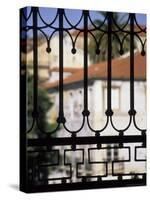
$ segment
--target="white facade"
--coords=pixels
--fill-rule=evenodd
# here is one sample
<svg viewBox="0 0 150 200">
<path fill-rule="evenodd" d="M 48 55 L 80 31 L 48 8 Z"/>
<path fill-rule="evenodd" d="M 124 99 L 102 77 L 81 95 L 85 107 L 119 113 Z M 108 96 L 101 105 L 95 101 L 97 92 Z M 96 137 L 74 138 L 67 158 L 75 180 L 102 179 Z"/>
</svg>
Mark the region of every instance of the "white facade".
<svg viewBox="0 0 150 200">
<path fill-rule="evenodd" d="M 50 74 L 49 74 L 52 70 L 54 68 L 59 68 L 59 37 L 58 35 L 54 35 L 51 40 L 50 44 L 51 50 L 51 51 L 49 54 L 46 50 L 47 48 L 47 44 L 46 39 L 43 38 L 43 42 L 38 46 L 38 57 L 39 75 L 39 79 L 40 77 L 43 81 L 44 79 L 46 80 L 50 78 L 50 81 L 54 81 L 59 79 L 58 75 L 59 74 L 54 72 Z M 68 67 L 71 68 L 83 68 L 83 37 L 78 37 L 75 48 L 76 48 L 76 53 L 74 54 L 71 52 L 72 48 L 72 43 L 70 38 L 67 34 L 66 36 L 65 34 L 63 42 L 64 46 L 63 56 L 64 62 L 64 68 Z M 27 66 L 33 66 L 33 51 L 29 51 L 26 58 L 27 64 Z M 88 64 L 90 65 L 91 63 L 89 57 L 88 60 Z M 44 66 L 44 69 L 41 67 Z"/>
<path fill-rule="evenodd" d="M 114 144 L 108 145 L 104 144 L 101 149 L 97 149 L 96 145 L 84 145 L 85 156 L 84 165 L 81 165 L 79 170 L 81 175 L 86 175 L 86 173 L 93 176 L 98 176 L 105 175 L 105 171 L 106 167 L 104 163 L 94 164 L 88 164 L 88 147 L 96 148 L 90 151 L 90 155 L 93 162 L 108 162 L 108 173 L 112 173 L 112 163 L 117 155 L 117 160 L 128 160 L 129 155 L 128 149 L 126 148 L 119 149 L 119 146 Z M 103 80 L 93 79 L 92 84 L 88 88 L 88 107 L 90 112 L 89 121 L 92 128 L 97 130 L 103 128 L 106 123 L 106 117 L 105 113 L 107 104 L 107 82 Z M 128 112 L 130 108 L 130 81 L 112 80 L 112 108 L 114 112 L 113 119 L 114 126 L 118 129 L 124 129 L 129 124 L 129 117 Z M 64 113 L 67 121 L 66 124 L 67 128 L 73 131 L 79 129 L 81 127 L 83 118 L 82 114 L 83 108 L 83 83 L 82 85 L 75 82 L 73 87 L 71 86 L 64 90 Z M 57 34 L 51 41 L 51 47 L 52 51 L 48 54 L 46 51 L 47 45 L 45 41 L 39 48 L 38 46 L 38 60 L 39 66 L 47 66 L 47 70 L 41 70 L 40 76 L 45 77 L 51 82 L 59 81 L 59 72 L 51 70 L 58 67 L 59 67 L 59 38 Z M 146 81 L 135 81 L 135 110 L 137 111 L 136 118 L 137 125 L 142 129 L 146 129 Z M 76 54 L 71 54 L 72 44 L 70 38 L 65 35 L 64 42 L 64 68 L 83 68 L 83 38 L 79 38 L 77 44 L 77 50 Z M 130 147 L 131 153 L 131 162 L 120 162 L 114 164 L 114 173 L 144 173 L 146 169 L 145 162 L 135 162 L 135 144 L 131 143 L 132 144 L 124 144 L 124 147 Z M 59 96 L 58 92 L 49 93 L 51 99 L 55 104 L 48 114 L 48 120 L 52 122 L 56 121 L 59 105 Z M 96 134 L 90 130 L 86 122 L 83 128 L 77 135 L 80 136 L 93 136 Z M 100 135 L 109 136 L 118 135 L 119 133 L 113 129 L 109 122 L 107 128 Z M 132 122 L 130 127 L 123 135 L 139 135 L 142 133 L 136 129 Z M 75 165 L 82 157 L 80 152 L 76 152 L 70 156 L 74 167 Z M 146 155 L 145 148 L 137 149 L 137 157 L 140 159 L 145 159 Z M 70 133 L 62 129 L 57 134 L 58 137 L 69 137 Z M 32 66 L 33 56 L 33 51 L 27 54 L 27 64 Z M 61 169 L 60 169 L 62 176 L 65 176 L 65 170 L 69 170 L 62 164 Z M 71 75 L 70 71 L 64 73 L 64 78 Z M 73 181 L 77 181 L 75 173 L 73 175 Z M 141 50 L 140 43 L 137 42 L 138 49 Z M 88 60 L 88 64 L 90 65 L 92 61 Z M 137 142 L 137 146 L 140 146 L 141 144 Z M 111 148 L 106 150 L 106 147 Z M 75 148 L 82 148 L 81 146 Z M 65 147 L 66 149 L 71 147 Z M 111 177 L 114 179 L 117 177 Z M 63 149 L 61 149 L 63 153 Z"/>
<path fill-rule="evenodd" d="M 112 101 L 117 102 L 112 105 L 112 109 L 114 110 L 113 122 L 117 129 L 123 129 L 128 126 L 129 121 L 129 117 L 128 112 L 130 108 L 130 81 L 112 81 L 112 95 L 114 91 L 114 95 L 112 97 Z M 106 86 L 106 81 L 100 80 L 95 80 L 93 84 L 89 86 L 89 93 L 88 97 L 89 101 L 88 105 L 90 112 L 90 123 L 93 129 L 102 129 L 106 122 L 105 110 L 106 100 L 106 94 L 105 90 Z M 66 126 L 71 130 L 76 130 L 80 127 L 82 123 L 83 99 L 83 88 L 77 86 L 76 89 L 65 90 L 64 95 L 64 111 L 67 122 L 66 121 Z M 116 150 L 117 160 L 127 160 L 129 156 L 128 148 L 119 149 L 119 146 L 114 144 L 108 145 L 103 144 L 102 148 L 108 147 L 112 148 L 110 151 L 110 158 L 108 158 L 109 150 L 103 149 L 92 150 L 90 151 L 92 161 L 103 162 L 112 159 L 108 164 L 108 173 L 112 174 L 111 173 L 112 169 L 112 162 L 114 158 L 115 154 L 115 146 Z M 136 117 L 137 125 L 142 129 L 146 129 L 146 82 L 142 81 L 135 81 L 135 108 L 137 112 Z M 135 145 L 140 146 L 140 143 L 135 144 L 131 143 L 132 144 L 124 144 L 124 147 L 130 147 L 131 155 L 131 161 L 122 163 L 122 162 L 114 164 L 114 173 L 141 173 L 145 172 L 146 168 L 145 162 L 135 162 L 135 156 L 134 158 L 135 150 Z M 89 165 L 90 171 L 87 172 L 93 176 L 105 174 L 105 164 L 93 164 Z M 118 132 L 113 129 L 109 122 L 109 124 L 107 127 L 100 135 L 109 136 L 118 135 Z M 95 134 L 88 127 L 86 122 L 84 128 L 76 135 L 81 136 L 94 136 Z M 136 129 L 132 123 L 129 129 L 123 133 L 125 135 L 139 135 L 142 133 Z M 137 156 L 145 160 L 146 155 L 145 148 L 141 148 L 143 149 L 138 149 Z M 67 137 L 71 134 L 62 129 L 58 133 L 58 137 Z M 86 173 L 87 163 L 86 166 L 80 166 L 80 172 L 82 176 Z M 74 157 L 74 162 L 80 158 L 80 154 L 77 154 L 75 158 Z M 97 148 L 96 145 L 86 145 L 86 148 L 93 147 Z M 58 93 L 52 95 L 56 96 L 54 100 L 58 99 Z M 89 157 L 85 153 L 85 163 Z M 55 103 L 56 109 L 58 112 L 58 105 Z"/>
<path fill-rule="evenodd" d="M 135 147 L 143 145 L 140 143 L 126 143 L 121 149 L 117 144 L 109 144 L 111 145 L 102 144 L 101 148 L 97 150 L 97 145 L 84 145 L 84 150 L 85 156 L 84 165 L 80 165 L 80 167 L 78 170 L 81 176 L 87 175 L 92 176 L 105 176 L 106 170 L 106 165 L 104 162 L 107 162 L 108 172 L 108 177 L 102 179 L 115 179 L 118 177 L 112 176 L 112 164 L 114 168 L 113 174 L 123 174 L 146 173 L 146 163 L 143 161 L 135 161 L 135 159 L 142 159 L 142 160 L 146 159 L 146 148 L 137 148 L 137 157 L 135 158 Z M 93 80 L 92 84 L 88 86 L 88 108 L 90 112 L 89 121 L 91 127 L 95 130 L 100 130 L 105 126 L 107 119 L 105 113 L 107 106 L 107 82 L 103 80 Z M 112 80 L 112 109 L 114 113 L 112 118 L 113 124 L 116 128 L 120 130 L 124 129 L 128 126 L 130 119 L 128 113 L 130 109 L 130 81 Z M 70 88 L 64 91 L 64 112 L 66 120 L 67 120 L 66 125 L 68 129 L 72 130 L 76 130 L 81 127 L 83 118 L 82 113 L 84 105 L 83 104 L 83 86 L 77 82 L 73 84 L 75 87 L 70 86 Z M 137 126 L 142 129 L 146 129 L 146 81 L 135 81 L 134 86 L 135 103 L 134 103 L 136 112 L 137 112 L 135 117 L 136 119 Z M 109 121 L 107 128 L 102 132 L 101 131 L 100 135 L 107 136 L 119 135 L 119 133 L 114 129 Z M 124 135 L 141 135 L 141 131 L 137 130 L 134 125 L 132 120 L 130 127 L 124 132 Z M 83 128 L 77 135 L 80 136 L 93 136 L 96 134 L 91 131 L 86 122 Z M 82 156 L 76 152 L 76 154 L 72 154 L 71 156 L 73 160 L 73 167 L 80 160 Z M 69 137 L 70 133 L 62 129 L 57 133 L 59 137 Z M 54 93 L 51 95 L 55 96 L 55 105 L 53 109 L 58 112 L 58 93 Z M 93 150 L 90 150 L 90 158 L 92 162 L 103 162 L 103 163 L 88 164 L 89 155 L 87 153 L 89 148 L 93 148 Z M 78 181 L 75 173 L 73 176 L 73 181 Z M 137 41 L 137 48 L 141 51 L 140 45 Z M 130 149 L 130 162 L 125 160 L 129 160 L 129 147 Z M 125 57 L 129 56 L 128 53 L 121 57 Z M 121 162 L 113 163 L 116 159 Z M 77 148 L 82 148 L 82 146 L 77 146 Z M 66 166 L 62 169 L 65 171 Z M 51 113 L 48 115 L 52 117 Z M 95 178 L 90 178 L 93 180 Z"/>
</svg>

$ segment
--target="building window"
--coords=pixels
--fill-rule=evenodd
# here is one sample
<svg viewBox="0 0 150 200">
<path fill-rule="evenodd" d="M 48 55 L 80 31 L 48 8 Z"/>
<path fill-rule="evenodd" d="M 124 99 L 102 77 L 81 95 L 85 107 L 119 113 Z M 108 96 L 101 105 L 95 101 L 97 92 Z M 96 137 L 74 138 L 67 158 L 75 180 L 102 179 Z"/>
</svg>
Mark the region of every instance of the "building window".
<svg viewBox="0 0 150 200">
<path fill-rule="evenodd" d="M 116 145 L 114 145 L 114 153 L 113 151 L 114 156 L 114 160 L 117 161 L 119 156 L 118 151 L 118 149 Z"/>
<path fill-rule="evenodd" d="M 119 111 L 120 109 L 120 104 L 121 106 L 120 99 L 120 87 L 113 87 L 112 85 L 111 94 L 112 109 L 114 111 Z M 103 107 L 105 111 L 107 108 L 107 87 L 104 87 L 103 92 Z"/>
<path fill-rule="evenodd" d="M 108 145 L 107 148 L 107 162 L 111 162 L 115 160 L 116 162 L 118 160 L 119 154 L 118 153 L 118 149 L 116 145 Z"/>
<path fill-rule="evenodd" d="M 112 152 L 111 145 L 108 145 L 107 148 L 107 162 L 111 162 L 112 158 Z"/>
<path fill-rule="evenodd" d="M 74 102 L 74 117 L 80 117 L 81 115 L 82 108 L 82 104 L 80 104 L 76 99 Z"/>
<path fill-rule="evenodd" d="M 83 109 L 82 95 L 83 91 L 81 90 L 76 90 L 78 91 L 73 91 L 69 92 L 70 98 L 69 104 L 67 101 L 67 105 L 71 108 L 70 110 L 72 118 L 73 119 L 77 117 L 80 117 L 81 115 L 81 113 Z"/>
<path fill-rule="evenodd" d="M 81 90 L 79 90 L 79 94 L 81 94 L 82 96 L 83 91 Z"/>
</svg>

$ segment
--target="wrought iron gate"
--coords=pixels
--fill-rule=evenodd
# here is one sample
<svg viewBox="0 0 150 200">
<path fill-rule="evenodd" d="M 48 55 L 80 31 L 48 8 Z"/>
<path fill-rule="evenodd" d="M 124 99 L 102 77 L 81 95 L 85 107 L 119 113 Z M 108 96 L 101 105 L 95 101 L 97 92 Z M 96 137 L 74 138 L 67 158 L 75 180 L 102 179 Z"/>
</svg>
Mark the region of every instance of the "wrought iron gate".
<svg viewBox="0 0 150 200">
<path fill-rule="evenodd" d="M 47 23 L 42 17 L 42 15 L 37 7 L 32 7 L 28 16 L 26 13 L 26 8 L 20 9 L 20 48 L 22 52 L 22 42 L 25 35 L 29 30 L 33 30 L 33 111 L 32 115 L 33 121 L 29 130 L 27 130 L 26 120 L 27 121 L 26 89 L 27 66 L 21 63 L 20 101 L 21 99 L 20 112 L 21 119 L 20 134 L 20 190 L 27 192 L 40 192 L 47 191 L 66 190 L 98 188 L 130 186 L 146 185 L 146 173 L 115 173 L 115 165 L 118 163 L 130 163 L 131 159 L 131 148 L 126 144 L 135 143 L 134 154 L 134 162 L 144 162 L 147 160 L 137 158 L 137 149 L 146 148 L 146 130 L 139 127 L 136 122 L 136 113 L 134 93 L 135 93 L 134 86 L 135 79 L 134 62 L 134 39 L 135 37 L 140 40 L 142 49 L 141 54 L 145 57 L 145 41 L 143 42 L 138 35 L 141 33 L 146 33 L 146 29 L 141 27 L 137 22 L 136 17 L 134 13 L 129 13 L 127 21 L 122 28 L 119 26 L 113 17 L 112 12 L 107 12 L 106 16 L 102 24 L 98 26 L 92 21 L 88 10 L 83 10 L 79 22 L 74 25 L 68 20 L 64 9 L 58 9 L 53 21 Z M 39 126 L 38 103 L 38 32 L 41 32 L 44 36 L 47 42 L 47 47 L 46 51 L 50 53 L 52 49 L 50 45 L 51 40 L 55 32 L 59 32 L 59 111 L 57 121 L 57 127 L 53 130 L 46 133 L 54 133 L 62 126 L 66 131 L 70 133 L 70 137 L 61 137 L 27 138 L 27 132 L 30 132 L 35 124 L 39 129 L 41 133 L 45 134 L 45 131 Z M 72 42 L 72 54 L 76 54 L 76 40 L 81 32 L 83 35 L 83 45 L 84 53 L 83 57 L 84 63 L 84 74 L 83 89 L 84 108 L 82 112 L 83 119 L 81 127 L 76 130 L 70 130 L 66 124 L 67 120 L 64 114 L 64 98 L 63 94 L 64 88 L 64 82 L 63 71 L 64 67 L 63 54 L 64 48 L 63 41 L 64 33 L 68 34 Z M 89 120 L 90 112 L 88 105 L 88 35 L 92 36 L 95 42 L 96 50 L 96 54 L 100 54 L 100 48 L 101 38 L 98 42 L 93 33 L 95 31 L 100 31 L 102 34 L 107 36 L 107 93 L 107 108 L 105 112 L 106 120 L 105 126 L 99 130 L 95 130 L 91 125 Z M 119 129 L 113 124 L 113 115 L 111 95 L 112 89 L 112 36 L 116 37 L 120 46 L 120 54 L 123 54 L 123 44 L 126 37 L 130 37 L 130 107 L 128 112 L 129 122 L 127 126 Z M 114 159 L 111 163 L 112 175 L 115 179 L 109 179 L 108 169 L 109 161 L 105 160 L 103 161 L 93 160 L 91 157 L 92 152 L 97 151 L 102 151 L 105 149 L 111 149 L 126 150 L 128 153 L 128 159 Z M 99 164 L 104 166 L 104 174 L 96 175 L 84 175 L 79 173 L 79 166 L 85 164 L 85 151 L 87 151 L 88 159 L 88 164 Z M 45 167 L 58 167 L 61 159 L 68 172 L 68 176 L 63 176 L 55 178 L 41 177 L 40 172 Z M 41 155 L 46 155 L 47 153 L 56 158 L 55 162 L 49 163 L 42 163 L 39 156 L 38 164 L 30 166 L 28 159 L 28 156 L 37 152 Z M 71 162 L 67 160 L 67 153 L 73 154 L 80 153 L 82 158 L 77 162 L 73 168 Z M 93 134 L 94 136 L 78 137 L 78 134 L 83 128 L 86 122 L 89 129 Z M 109 124 L 113 127 L 117 134 L 108 136 L 101 134 Z M 139 133 L 136 135 L 126 135 L 125 133 L 129 128 L 132 123 Z M 70 33 L 72 29 L 76 30 L 79 32 L 74 40 Z M 47 36 L 43 29 L 50 28 L 53 30 L 50 36 Z M 64 19 L 69 23 L 69 28 L 64 27 Z M 124 36 L 121 41 L 119 37 L 119 32 L 123 32 Z M 38 23 L 38 18 L 45 24 L 41 27 Z M 83 28 L 78 28 L 78 24 L 83 20 Z M 57 28 L 53 25 L 58 18 L 59 24 Z M 79 181 L 72 181 L 74 172 L 76 177 Z M 116 30 L 112 30 L 112 23 L 116 25 Z M 104 22 L 107 24 L 107 30 L 103 29 Z M 32 19 L 32 24 L 28 26 L 27 22 Z M 93 26 L 93 28 L 89 28 L 89 21 Z M 134 30 L 135 24 L 140 30 Z M 116 146 L 112 147 L 108 145 L 115 144 Z M 31 148 L 36 146 L 36 151 Z M 53 182 L 58 179 L 57 183 Z M 61 151 L 59 147 L 63 147 Z M 19 58 L 22 62 L 22 57 Z"/>
</svg>

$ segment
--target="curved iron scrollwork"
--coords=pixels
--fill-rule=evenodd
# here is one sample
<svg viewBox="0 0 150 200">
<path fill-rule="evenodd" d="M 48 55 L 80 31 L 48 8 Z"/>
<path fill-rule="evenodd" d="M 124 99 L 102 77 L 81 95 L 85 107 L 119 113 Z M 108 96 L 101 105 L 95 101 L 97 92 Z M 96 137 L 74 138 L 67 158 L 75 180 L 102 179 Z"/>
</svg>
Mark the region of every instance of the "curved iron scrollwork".
<svg viewBox="0 0 150 200">
<path fill-rule="evenodd" d="M 46 22 L 42 15 L 40 9 L 36 7 L 32 7 L 28 15 L 21 9 L 21 21 L 25 21 L 21 25 L 21 32 L 33 31 L 33 110 L 31 127 L 25 132 L 30 133 L 35 125 L 36 125 L 41 133 L 50 134 L 55 133 L 60 127 L 61 124 L 64 129 L 72 135 L 67 138 L 52 138 L 28 139 L 27 147 L 43 146 L 51 150 L 48 151 L 57 151 L 58 157 L 59 157 L 61 149 L 53 150 L 52 147 L 57 146 L 63 146 L 66 148 L 63 155 L 64 161 L 64 166 L 69 167 L 69 175 L 67 178 L 45 179 L 49 181 L 56 180 L 60 180 L 62 185 L 62 189 L 72 189 L 71 185 L 66 188 L 67 180 L 72 181 L 74 174 L 72 167 L 73 164 L 66 160 L 70 150 L 76 154 L 77 151 L 82 152 L 82 161 L 78 161 L 76 164 L 76 178 L 81 178 L 83 185 L 79 184 L 81 188 L 98 187 L 107 187 L 112 186 L 110 182 L 114 182 L 114 186 L 139 185 L 145 184 L 147 174 L 143 173 L 116 174 L 114 169 L 117 162 L 123 163 L 130 162 L 131 158 L 130 146 L 124 148 L 123 143 L 142 143 L 142 146 L 136 146 L 135 151 L 135 161 L 140 162 L 137 158 L 137 148 L 145 148 L 146 142 L 146 130 L 139 127 L 136 121 L 136 113 L 134 93 L 135 93 L 134 83 L 135 79 L 134 59 L 134 42 L 135 38 L 141 43 L 141 55 L 145 57 L 146 38 L 144 42 L 138 34 L 146 33 L 146 28 L 143 28 L 138 24 L 135 13 L 129 13 L 126 21 L 121 28 L 114 18 L 112 12 L 107 12 L 104 19 L 101 24 L 97 25 L 95 23 L 92 19 L 89 11 L 85 10 L 82 11 L 78 21 L 73 25 L 69 18 L 67 16 L 65 9 L 57 9 L 56 13 L 51 22 Z M 55 34 L 59 34 L 59 111 L 58 116 L 54 130 L 48 131 L 42 130 L 39 123 L 38 102 L 38 72 L 38 33 L 41 33 L 47 42 L 47 46 L 45 50 L 49 54 L 53 51 L 53 47 L 51 45 L 51 41 Z M 64 47 L 63 42 L 64 34 L 68 35 L 71 41 L 72 47 L 70 50 L 73 55 L 77 53 L 76 44 L 79 36 L 83 33 L 83 51 L 84 53 L 83 58 L 84 62 L 83 85 L 84 90 L 83 97 L 83 103 L 84 107 L 82 111 L 82 119 L 81 126 L 76 130 L 71 130 L 67 125 L 67 120 L 64 113 L 64 98 L 63 94 L 64 88 L 64 79 L 63 75 L 64 71 L 64 64 L 63 55 Z M 97 55 L 101 54 L 101 44 L 104 37 L 107 37 L 107 108 L 105 112 L 106 120 L 103 128 L 99 129 L 94 129 L 90 123 L 90 111 L 88 107 L 88 36 L 95 42 L 95 52 Z M 124 54 L 124 44 L 126 39 L 129 38 L 130 42 L 130 105 L 128 113 L 129 119 L 128 124 L 121 129 L 117 128 L 113 121 L 113 117 L 114 113 L 112 107 L 112 47 L 113 37 L 117 40 L 119 48 L 119 53 L 120 55 Z M 108 166 L 109 164 L 106 160 L 100 161 L 91 161 L 91 152 L 95 150 L 103 151 L 107 147 L 102 147 L 102 144 L 117 144 L 117 147 L 111 147 L 112 150 L 119 149 L 128 150 L 129 159 L 121 160 L 113 160 L 111 164 L 112 166 L 112 176 L 118 176 L 118 181 L 106 181 L 107 185 L 102 179 L 102 177 L 107 177 L 109 172 Z M 85 158 L 84 154 L 85 152 L 84 148 L 77 148 L 77 145 L 96 145 L 97 148 L 88 148 L 88 163 L 92 165 L 96 164 L 103 165 L 106 171 L 104 175 L 90 176 L 86 175 L 81 177 L 79 174 L 79 167 L 85 164 L 84 160 Z M 86 122 L 89 129 L 94 134 L 90 137 L 78 137 L 77 135 L 83 128 Z M 35 185 L 30 186 L 27 191 L 37 191 L 38 189 L 42 191 L 51 190 L 58 190 L 48 183 L 42 187 L 37 189 Z M 101 136 L 101 133 L 106 129 L 108 125 L 111 125 L 112 129 L 119 134 L 116 136 Z M 141 134 L 128 136 L 124 133 L 129 129 L 132 124 Z M 123 176 L 133 176 L 136 178 L 132 180 L 131 179 L 127 180 L 123 179 Z M 95 32 L 100 32 L 101 34 L 99 38 L 95 37 Z M 90 177 L 97 178 L 97 181 L 88 181 Z M 71 31 L 75 30 L 76 34 L 73 38 Z M 64 20 L 68 23 L 68 27 L 64 27 Z M 48 34 L 45 30 L 49 28 L 52 31 Z M 84 26 L 81 29 L 79 26 L 82 21 Z M 32 25 L 28 25 L 28 21 L 32 20 Z M 67 145 L 71 145 L 71 149 L 67 150 Z M 142 176 L 142 179 L 137 179 L 136 176 Z M 41 20 L 42 24 L 38 24 L 38 20 Z M 58 20 L 58 27 L 54 25 Z M 75 184 L 75 189 L 79 188 L 79 186 Z M 135 30 L 135 24 L 138 29 L 139 30 Z M 124 34 L 120 38 L 120 33 Z M 51 167 L 54 165 L 49 165 L 47 166 Z"/>
</svg>

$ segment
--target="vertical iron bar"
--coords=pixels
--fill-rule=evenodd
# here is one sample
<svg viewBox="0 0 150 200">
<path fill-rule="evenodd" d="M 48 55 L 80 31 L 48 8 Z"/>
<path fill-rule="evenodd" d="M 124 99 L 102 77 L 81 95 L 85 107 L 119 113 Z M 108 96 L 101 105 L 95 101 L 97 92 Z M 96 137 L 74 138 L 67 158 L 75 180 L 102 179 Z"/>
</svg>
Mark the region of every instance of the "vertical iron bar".
<svg viewBox="0 0 150 200">
<path fill-rule="evenodd" d="M 37 25 L 37 13 L 38 9 L 37 7 L 33 7 L 33 72 L 34 76 L 33 74 L 34 78 L 33 76 L 34 80 L 33 84 L 34 98 L 34 116 L 36 119 L 38 110 L 37 106 L 38 92 L 38 40 Z"/>
<path fill-rule="evenodd" d="M 134 14 L 130 14 L 130 110 L 133 111 L 134 111 Z"/>
<path fill-rule="evenodd" d="M 84 109 L 85 113 L 84 113 L 86 116 L 88 109 L 88 11 L 86 10 L 83 11 L 84 19 Z"/>
<path fill-rule="evenodd" d="M 112 55 L 112 40 L 111 36 L 112 32 L 112 12 L 108 12 L 108 36 L 107 40 L 108 38 L 107 51 L 108 55 L 107 56 L 107 71 L 108 69 L 107 74 L 107 107 L 108 115 L 111 115 L 112 114 L 111 105 L 111 87 L 112 71 L 112 65 L 111 61 Z"/>
<path fill-rule="evenodd" d="M 59 116 L 62 123 L 62 119 L 64 118 L 63 103 L 63 17 L 64 9 L 59 9 Z"/>
<path fill-rule="evenodd" d="M 27 21 L 22 19 L 22 15 L 23 11 L 26 17 L 27 8 L 23 8 L 21 9 L 20 10 L 20 50 L 20 90 L 20 156 L 19 154 L 20 160 L 20 190 L 22 191 L 26 191 L 27 189 L 28 184 L 27 171 L 28 173 L 27 166 L 27 147 L 26 126 L 27 117 L 26 112 L 26 83 L 27 85 L 26 78 L 27 77 L 26 70 L 26 59 L 24 64 L 23 62 L 22 64 L 22 52 L 23 50 L 22 43 L 25 39 L 25 49 L 27 46 L 26 40 L 27 42 L 26 34 L 25 32 L 25 36 L 21 30 L 24 25 L 26 26 Z M 26 53 L 26 49 L 25 50 Z"/>
</svg>

